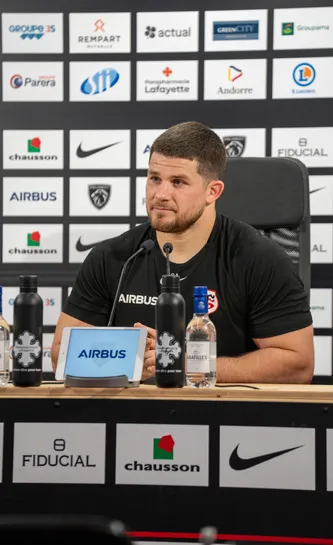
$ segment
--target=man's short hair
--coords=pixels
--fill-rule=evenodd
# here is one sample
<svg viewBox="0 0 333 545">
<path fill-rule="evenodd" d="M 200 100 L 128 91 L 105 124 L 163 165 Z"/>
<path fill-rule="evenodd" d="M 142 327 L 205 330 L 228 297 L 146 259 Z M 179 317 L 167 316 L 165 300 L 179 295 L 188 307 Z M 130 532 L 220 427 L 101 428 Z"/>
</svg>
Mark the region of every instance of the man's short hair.
<svg viewBox="0 0 333 545">
<path fill-rule="evenodd" d="M 198 173 L 207 181 L 218 180 L 222 179 L 227 159 L 227 155 L 225 147 L 223 143 L 216 133 L 208 127 L 198 122 L 191 121 L 178 124 L 171 127 L 156 138 L 151 147 L 150 158 L 154 152 L 159 153 L 165 156 L 192 160 L 196 160 L 198 164 Z"/>
</svg>

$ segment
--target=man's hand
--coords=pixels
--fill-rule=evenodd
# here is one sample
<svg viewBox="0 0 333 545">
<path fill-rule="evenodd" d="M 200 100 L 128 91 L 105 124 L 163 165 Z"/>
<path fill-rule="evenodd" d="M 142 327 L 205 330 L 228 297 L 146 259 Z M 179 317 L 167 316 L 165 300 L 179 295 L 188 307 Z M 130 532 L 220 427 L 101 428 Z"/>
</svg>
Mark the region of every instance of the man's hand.
<svg viewBox="0 0 333 545">
<path fill-rule="evenodd" d="M 146 348 L 144 356 L 144 363 L 142 375 L 142 380 L 147 379 L 155 373 L 155 360 L 156 338 L 156 330 L 148 327 L 143 324 L 139 323 L 135 323 L 133 327 L 147 327 L 148 331 L 146 344 Z"/>
</svg>

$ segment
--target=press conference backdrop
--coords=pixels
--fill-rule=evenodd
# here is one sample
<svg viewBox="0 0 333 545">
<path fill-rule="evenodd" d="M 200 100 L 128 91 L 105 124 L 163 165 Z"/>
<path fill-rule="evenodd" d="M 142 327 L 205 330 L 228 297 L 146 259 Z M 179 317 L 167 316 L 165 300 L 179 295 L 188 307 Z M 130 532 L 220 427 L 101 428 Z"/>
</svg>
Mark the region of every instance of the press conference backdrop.
<svg viewBox="0 0 333 545">
<path fill-rule="evenodd" d="M 38 273 L 44 305 L 44 370 L 50 371 L 50 349 L 55 323 L 81 263 L 97 242 L 117 235 L 145 220 L 145 176 L 151 142 L 166 128 L 181 121 L 195 120 L 208 124 L 223 140 L 231 157 L 267 156 L 298 157 L 308 166 L 310 175 L 312 284 L 311 303 L 315 327 L 316 382 L 332 383 L 333 217 L 333 8 L 330 0 L 322 1 L 319 8 L 313 0 L 224 0 L 223 5 L 217 0 L 170 0 L 166 2 L 123 0 L 59 0 L 56 4 L 38 0 L 0 0 L 2 69 L 1 80 L 0 146 L 2 150 L 0 203 L 1 223 L 1 282 L 4 287 L 4 315 L 12 326 L 13 305 L 20 273 Z"/>
</svg>

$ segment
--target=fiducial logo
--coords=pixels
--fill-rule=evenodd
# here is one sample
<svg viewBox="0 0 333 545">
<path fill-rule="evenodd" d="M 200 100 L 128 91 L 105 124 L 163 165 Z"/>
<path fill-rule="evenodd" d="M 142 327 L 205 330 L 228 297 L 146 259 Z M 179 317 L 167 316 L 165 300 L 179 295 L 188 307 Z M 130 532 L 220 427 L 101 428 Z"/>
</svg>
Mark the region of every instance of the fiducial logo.
<svg viewBox="0 0 333 545">
<path fill-rule="evenodd" d="M 102 93 L 107 91 L 114 86 L 118 82 L 119 78 L 119 73 L 115 69 L 111 68 L 107 68 L 99 71 L 85 79 L 82 83 L 80 88 L 82 93 L 86 95 L 93 95 Z"/>
</svg>

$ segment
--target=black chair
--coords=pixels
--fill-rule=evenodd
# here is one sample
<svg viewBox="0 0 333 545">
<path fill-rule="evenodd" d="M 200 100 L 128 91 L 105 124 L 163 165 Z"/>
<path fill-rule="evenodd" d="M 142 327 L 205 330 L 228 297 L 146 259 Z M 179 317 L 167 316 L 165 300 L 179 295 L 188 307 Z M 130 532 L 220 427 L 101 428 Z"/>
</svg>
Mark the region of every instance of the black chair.
<svg viewBox="0 0 333 545">
<path fill-rule="evenodd" d="M 98 545 L 103 543 L 111 545 L 131 545 L 132 543 L 126 533 L 124 525 L 119 521 L 114 521 L 104 517 L 89 515 L 32 515 L 4 515 L 0 516 L 0 541 L 5 544 L 22 542 L 43 544 L 76 543 L 80 543 L 80 540 Z"/>
<path fill-rule="evenodd" d="M 267 157 L 269 158 L 229 158 L 224 178 L 225 186 L 224 193 L 217 202 L 217 211 L 227 216 L 244 222 L 256 228 L 264 235 L 280 245 L 291 258 L 295 268 L 303 282 L 309 299 L 311 280 L 310 251 L 310 216 L 308 171 L 303 163 L 296 159 Z"/>
</svg>

